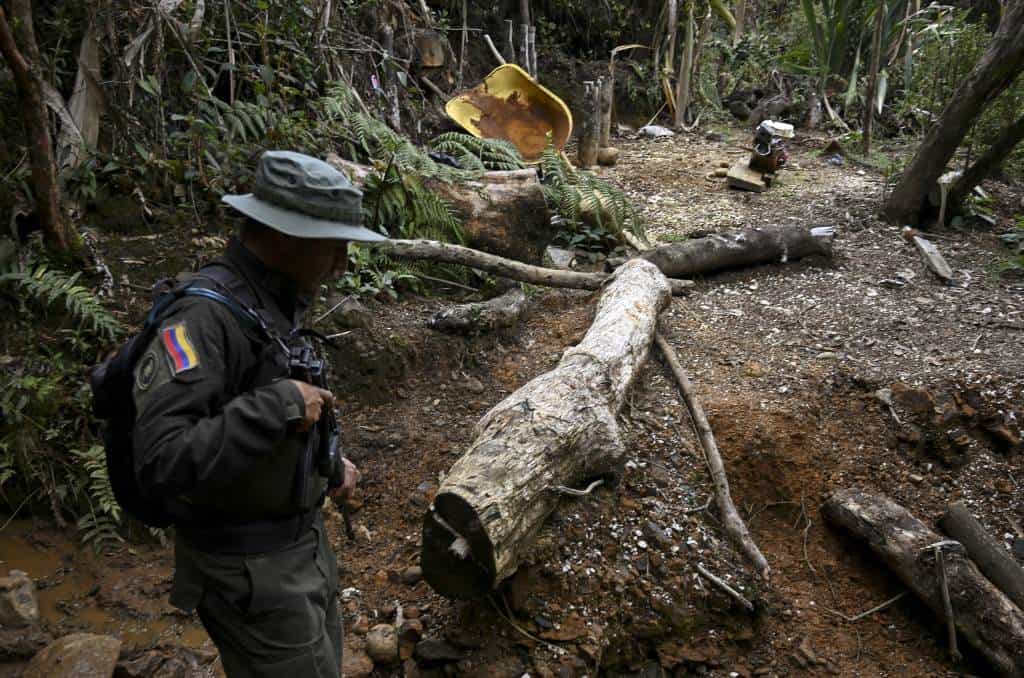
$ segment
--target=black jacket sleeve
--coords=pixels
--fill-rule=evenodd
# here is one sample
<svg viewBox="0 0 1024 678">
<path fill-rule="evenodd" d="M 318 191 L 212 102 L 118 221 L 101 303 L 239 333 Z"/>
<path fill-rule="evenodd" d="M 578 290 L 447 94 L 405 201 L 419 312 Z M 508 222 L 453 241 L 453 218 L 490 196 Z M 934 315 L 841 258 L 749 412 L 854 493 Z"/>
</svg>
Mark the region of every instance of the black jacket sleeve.
<svg viewBox="0 0 1024 678">
<path fill-rule="evenodd" d="M 289 432 L 289 424 L 304 417 L 304 403 L 297 386 L 284 379 L 235 395 L 247 365 L 253 361 L 251 343 L 228 310 L 213 301 L 193 298 L 185 301 L 162 322 L 160 331 L 137 365 L 134 393 L 137 415 L 133 436 L 136 474 L 142 490 L 156 496 L 172 496 L 227 488 L 262 457 L 272 453 Z"/>
</svg>

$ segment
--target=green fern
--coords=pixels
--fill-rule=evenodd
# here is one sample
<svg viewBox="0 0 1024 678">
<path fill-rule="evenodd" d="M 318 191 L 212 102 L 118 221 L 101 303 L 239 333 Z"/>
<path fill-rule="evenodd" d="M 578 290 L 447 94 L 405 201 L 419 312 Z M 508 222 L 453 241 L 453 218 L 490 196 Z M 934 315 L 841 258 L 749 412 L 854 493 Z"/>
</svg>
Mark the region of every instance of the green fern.
<svg viewBox="0 0 1024 678">
<path fill-rule="evenodd" d="M 321 116 L 336 132 L 338 138 L 345 140 L 350 160 L 370 163 L 387 159 L 403 174 L 413 174 L 450 183 L 478 177 L 482 172 L 459 169 L 434 161 L 427 152 L 413 144 L 411 140 L 388 127 L 384 122 L 361 111 L 353 93 L 348 86 L 340 83 L 331 87 L 328 94 L 319 103 Z"/>
<path fill-rule="evenodd" d="M 491 170 L 498 171 L 518 170 L 524 167 L 521 155 L 514 145 L 507 140 L 483 139 L 462 133 L 452 132 L 440 135 L 431 141 L 430 145 L 434 150 L 452 155 L 466 168 L 477 171 Z"/>
<path fill-rule="evenodd" d="M 0 275 L 0 283 L 8 283 L 24 292 L 28 298 L 47 308 L 53 306 L 63 296 L 65 311 L 78 321 L 80 327 L 107 341 L 115 341 L 121 332 L 121 325 L 113 315 L 103 307 L 93 292 L 85 286 L 77 284 L 80 273 L 68 275 L 63 272 L 50 269 L 44 264 L 31 269 L 10 272 Z"/>
<path fill-rule="evenodd" d="M 95 549 L 101 550 L 110 545 L 124 541 L 119 531 L 122 517 L 121 508 L 116 499 L 107 472 L 104 447 L 96 445 L 85 451 L 73 450 L 72 455 L 77 458 L 84 468 L 88 477 L 87 494 L 89 512 L 80 517 L 77 524 L 82 533 L 82 542 L 92 544 Z"/>
<path fill-rule="evenodd" d="M 209 96 L 201 99 L 198 104 L 201 121 L 211 129 L 226 133 L 225 140 L 229 142 L 241 141 L 245 143 L 256 142 L 264 138 L 272 124 L 270 108 L 265 108 L 253 103 L 238 100 L 231 105 L 215 96 Z"/>
<path fill-rule="evenodd" d="M 543 177 L 543 193 L 548 204 L 561 218 L 566 230 L 563 239 L 573 244 L 597 248 L 623 241 L 623 232 L 628 231 L 639 238 L 643 238 L 644 228 L 643 220 L 628 197 L 623 191 L 590 173 L 578 170 L 570 164 L 549 144 L 540 158 L 540 166 Z"/>
</svg>

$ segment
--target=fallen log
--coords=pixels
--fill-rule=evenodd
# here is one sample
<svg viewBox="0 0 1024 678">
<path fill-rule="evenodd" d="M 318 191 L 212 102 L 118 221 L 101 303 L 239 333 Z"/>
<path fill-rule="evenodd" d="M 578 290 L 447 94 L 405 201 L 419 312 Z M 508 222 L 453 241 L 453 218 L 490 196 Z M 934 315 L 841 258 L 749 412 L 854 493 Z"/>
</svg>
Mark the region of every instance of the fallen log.
<svg viewBox="0 0 1024 678">
<path fill-rule="evenodd" d="M 526 309 L 526 294 L 518 287 L 487 301 L 456 305 L 435 314 L 428 323 L 431 328 L 448 334 L 478 335 L 512 327 L 516 324 Z"/>
<path fill-rule="evenodd" d="M 427 240 L 389 240 L 379 244 L 390 256 L 418 260 L 428 260 L 444 263 L 462 265 L 521 282 L 542 286 L 592 290 L 598 290 L 610 279 L 608 274 L 558 270 L 531 265 L 457 245 Z M 687 294 L 693 285 L 692 281 L 675 279 L 668 281 L 673 295 Z"/>
<path fill-rule="evenodd" d="M 826 519 L 862 540 L 938 615 L 945 619 L 941 580 L 929 547 L 942 541 L 942 537 L 888 498 L 869 494 L 856 488 L 837 491 L 823 504 L 822 511 Z M 962 554 L 944 553 L 943 557 L 950 601 L 957 631 L 982 655 L 999 675 L 1024 677 L 1024 614 L 982 574 L 974 563 Z"/>
<path fill-rule="evenodd" d="M 831 247 L 834 230 L 826 225 L 810 228 L 800 226 L 771 226 L 760 228 L 750 228 L 662 245 L 638 255 L 654 264 L 668 277 L 688 277 L 722 270 L 778 261 L 785 262 L 816 254 L 831 256 Z"/>
<path fill-rule="evenodd" d="M 479 179 L 457 183 L 448 183 L 437 180 L 426 181 L 429 188 L 451 204 L 461 223 L 465 241 L 469 246 L 497 255 L 531 263 L 540 263 L 544 249 L 554 236 L 554 232 L 538 175 L 534 168 L 518 170 L 485 172 Z M 334 153 L 327 155 L 326 162 L 345 173 L 360 188 L 375 168 L 346 160 Z"/>
<path fill-rule="evenodd" d="M 945 533 L 962 544 L 970 557 L 985 576 L 1022 610 L 1024 610 L 1024 570 L 1002 546 L 970 512 L 962 502 L 955 502 L 949 506 L 937 524 Z"/>
<path fill-rule="evenodd" d="M 705 454 L 715 493 L 716 503 L 726 533 L 751 561 L 766 581 L 770 580 L 771 570 L 767 561 L 750 535 L 748 529 L 732 501 L 726 472 L 711 427 L 673 348 L 660 333 L 655 333 L 655 342 L 665 357 L 678 383 L 685 403 Z"/>
<path fill-rule="evenodd" d="M 547 516 L 555 509 L 562 493 L 555 488 L 580 484 L 583 480 L 615 471 L 625 455 L 616 418 L 630 387 L 646 360 L 660 311 L 668 304 L 670 288 L 665 277 L 650 263 L 633 260 L 619 269 L 602 294 L 591 327 L 579 344 L 566 350 L 556 368 L 531 380 L 490 410 L 476 426 L 476 438 L 462 458 L 452 467 L 424 518 L 421 559 L 424 578 L 439 594 L 464 599 L 484 595 L 513 573 Z"/>
</svg>

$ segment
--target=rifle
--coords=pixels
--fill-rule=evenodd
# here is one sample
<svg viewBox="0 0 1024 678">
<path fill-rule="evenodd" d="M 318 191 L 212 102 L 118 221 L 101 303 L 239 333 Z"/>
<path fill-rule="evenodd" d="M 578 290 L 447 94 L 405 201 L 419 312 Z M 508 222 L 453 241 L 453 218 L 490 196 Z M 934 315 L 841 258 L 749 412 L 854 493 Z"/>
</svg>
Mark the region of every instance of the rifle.
<svg viewBox="0 0 1024 678">
<path fill-rule="evenodd" d="M 330 490 L 339 487 L 344 483 L 344 465 L 340 451 L 340 429 L 334 407 L 323 410 L 315 427 L 309 432 L 306 450 L 296 478 L 296 496 L 301 500 L 308 491 L 308 484 L 312 469 L 311 465 L 315 463 L 318 474 L 327 479 Z M 325 361 L 317 356 L 308 336 L 319 336 L 309 331 L 300 333 L 301 342 L 290 347 L 289 372 L 292 378 L 301 380 L 320 388 L 328 388 L 329 380 Z M 336 502 L 343 518 L 346 534 L 350 541 L 355 539 L 349 508 L 345 502 Z"/>
</svg>

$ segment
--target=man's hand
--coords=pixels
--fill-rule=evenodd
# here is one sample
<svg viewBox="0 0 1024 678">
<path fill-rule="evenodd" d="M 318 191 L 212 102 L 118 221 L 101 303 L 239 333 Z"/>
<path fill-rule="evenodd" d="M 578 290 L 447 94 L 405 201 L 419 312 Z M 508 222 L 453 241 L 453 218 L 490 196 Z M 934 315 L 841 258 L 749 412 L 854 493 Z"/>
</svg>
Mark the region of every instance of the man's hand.
<svg viewBox="0 0 1024 678">
<path fill-rule="evenodd" d="M 347 499 L 352 493 L 361 478 L 361 474 L 353 463 L 346 458 L 342 458 L 344 469 L 344 479 L 342 484 L 330 491 L 332 498 L 337 502 L 341 502 Z"/>
<path fill-rule="evenodd" d="M 333 394 L 329 391 L 292 378 L 291 382 L 297 387 L 301 394 L 304 402 L 304 417 L 296 429 L 301 432 L 309 431 L 320 418 L 324 406 L 329 407 L 333 406 Z"/>
</svg>

